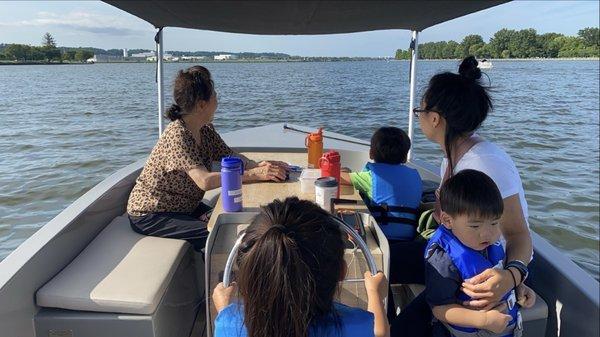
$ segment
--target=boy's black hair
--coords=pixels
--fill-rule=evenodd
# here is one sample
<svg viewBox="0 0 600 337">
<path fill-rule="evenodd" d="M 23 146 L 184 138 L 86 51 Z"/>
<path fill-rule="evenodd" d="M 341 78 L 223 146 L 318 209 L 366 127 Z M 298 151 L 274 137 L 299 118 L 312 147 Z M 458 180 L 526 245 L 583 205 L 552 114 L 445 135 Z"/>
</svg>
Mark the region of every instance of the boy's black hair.
<svg viewBox="0 0 600 337">
<path fill-rule="evenodd" d="M 486 219 L 495 218 L 499 218 L 503 212 L 503 201 L 500 192 L 492 179 L 484 173 L 476 170 L 468 169 L 459 172 L 447 180 L 443 185 L 440 191 L 440 204 L 442 210 L 452 216 L 465 215 Z"/>
<path fill-rule="evenodd" d="M 401 129 L 394 127 L 382 127 L 376 130 L 371 139 L 371 148 L 374 161 L 378 163 L 395 164 L 405 163 L 407 159 L 407 154 L 411 146 L 411 142 L 407 134 Z"/>
</svg>

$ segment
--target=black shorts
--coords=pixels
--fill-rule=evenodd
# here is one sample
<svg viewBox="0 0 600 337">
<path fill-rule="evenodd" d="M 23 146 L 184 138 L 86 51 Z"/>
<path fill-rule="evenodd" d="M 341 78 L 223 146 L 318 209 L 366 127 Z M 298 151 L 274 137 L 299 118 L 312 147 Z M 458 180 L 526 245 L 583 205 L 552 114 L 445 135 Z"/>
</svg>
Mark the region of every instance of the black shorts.
<svg viewBox="0 0 600 337">
<path fill-rule="evenodd" d="M 141 216 L 135 216 L 129 215 L 130 224 L 132 229 L 136 232 L 144 235 L 185 240 L 191 243 L 196 251 L 201 251 L 205 246 L 206 239 L 209 233 L 206 228 L 208 220 L 212 211 L 211 207 L 201 203 L 192 213 L 165 212 L 151 213 Z"/>
</svg>

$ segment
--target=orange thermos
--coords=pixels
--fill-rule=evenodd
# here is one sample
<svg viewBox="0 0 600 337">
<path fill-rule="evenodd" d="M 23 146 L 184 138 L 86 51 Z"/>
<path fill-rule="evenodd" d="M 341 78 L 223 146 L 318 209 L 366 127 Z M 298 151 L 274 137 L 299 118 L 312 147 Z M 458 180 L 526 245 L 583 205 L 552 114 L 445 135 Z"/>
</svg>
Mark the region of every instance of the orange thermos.
<svg viewBox="0 0 600 337">
<path fill-rule="evenodd" d="M 341 160 L 340 154 L 336 151 L 330 150 L 324 154 L 319 160 L 319 165 L 321 169 L 321 177 L 333 177 L 337 180 L 338 184 L 337 198 L 339 198 L 340 190 L 340 180 Z"/>
<path fill-rule="evenodd" d="M 317 132 L 307 135 L 305 141 L 305 145 L 308 150 L 308 168 L 319 168 L 319 161 L 322 155 L 323 151 L 323 128 L 319 128 Z"/>
</svg>

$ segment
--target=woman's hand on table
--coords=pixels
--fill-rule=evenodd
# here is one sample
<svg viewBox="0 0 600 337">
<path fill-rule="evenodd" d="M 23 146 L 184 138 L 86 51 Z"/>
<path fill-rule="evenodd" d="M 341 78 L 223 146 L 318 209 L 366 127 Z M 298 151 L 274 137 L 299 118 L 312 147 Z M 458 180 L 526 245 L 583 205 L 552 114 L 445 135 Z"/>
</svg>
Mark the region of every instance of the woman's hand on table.
<svg viewBox="0 0 600 337">
<path fill-rule="evenodd" d="M 258 163 L 258 166 L 247 171 L 246 175 L 250 181 L 271 181 L 280 182 L 286 180 L 286 171 L 285 167 L 276 165 L 271 163 L 272 162 L 265 161 Z"/>
<path fill-rule="evenodd" d="M 289 164 L 285 162 L 281 161 L 269 160 L 265 161 L 262 161 L 258 163 L 259 168 L 261 166 L 263 166 L 269 164 L 284 168 L 287 171 L 289 168 Z"/>
</svg>

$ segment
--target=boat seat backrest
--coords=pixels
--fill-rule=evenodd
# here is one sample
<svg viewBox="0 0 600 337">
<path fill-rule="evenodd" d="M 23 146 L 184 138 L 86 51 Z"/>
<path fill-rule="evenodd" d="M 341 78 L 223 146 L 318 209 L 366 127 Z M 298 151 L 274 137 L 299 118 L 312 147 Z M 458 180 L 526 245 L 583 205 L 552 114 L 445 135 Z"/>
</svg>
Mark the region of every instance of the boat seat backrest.
<svg viewBox="0 0 600 337">
<path fill-rule="evenodd" d="M 141 314 L 150 314 L 155 311 L 173 276 L 182 258 L 190 246 L 186 241 L 145 236 L 136 233 L 131 229 L 127 216 L 119 216 L 112 221 L 68 266 L 36 292 L 37 306 L 84 311 Z"/>
</svg>

